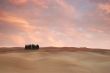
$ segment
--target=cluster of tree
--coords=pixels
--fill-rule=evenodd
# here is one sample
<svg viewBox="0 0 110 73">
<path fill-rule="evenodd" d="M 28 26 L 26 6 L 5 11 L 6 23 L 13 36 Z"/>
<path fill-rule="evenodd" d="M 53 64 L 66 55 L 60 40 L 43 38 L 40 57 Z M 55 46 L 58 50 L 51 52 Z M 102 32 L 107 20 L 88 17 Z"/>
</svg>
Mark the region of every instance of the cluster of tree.
<svg viewBox="0 0 110 73">
<path fill-rule="evenodd" d="M 38 45 L 30 44 L 29 45 L 25 45 L 25 50 L 38 50 L 39 49 L 39 45 L 37 44 Z"/>
</svg>

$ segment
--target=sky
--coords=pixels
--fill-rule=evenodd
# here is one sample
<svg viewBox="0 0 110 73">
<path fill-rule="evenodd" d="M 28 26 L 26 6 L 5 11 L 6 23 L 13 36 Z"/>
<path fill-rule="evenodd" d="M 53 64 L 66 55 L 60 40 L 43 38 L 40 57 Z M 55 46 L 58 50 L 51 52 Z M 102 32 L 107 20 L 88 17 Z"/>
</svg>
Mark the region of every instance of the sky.
<svg viewBox="0 0 110 73">
<path fill-rule="evenodd" d="M 0 46 L 2 47 L 19 46 L 23 46 L 26 44 L 32 44 L 30 43 L 38 44 L 43 47 L 51 46 L 60 47 L 82 47 L 97 48 L 110 49 L 110 0 L 0 0 Z"/>
</svg>

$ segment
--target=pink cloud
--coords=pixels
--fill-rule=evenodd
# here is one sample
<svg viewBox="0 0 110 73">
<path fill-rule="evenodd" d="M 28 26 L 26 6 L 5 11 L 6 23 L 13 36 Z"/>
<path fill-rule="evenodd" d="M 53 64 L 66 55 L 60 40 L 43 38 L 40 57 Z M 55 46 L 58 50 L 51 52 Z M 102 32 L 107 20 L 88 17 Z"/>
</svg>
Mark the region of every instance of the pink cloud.
<svg viewBox="0 0 110 73">
<path fill-rule="evenodd" d="M 0 43 L 0 46 L 7 45 L 8 46 L 12 46 L 13 43 L 13 46 L 20 45 L 18 46 L 23 46 L 24 43 L 25 45 L 25 41 L 23 37 L 18 35 L 8 35 L 4 33 L 0 33 L 0 41 L 2 41 L 2 43 Z M 4 45 L 1 45 L 2 44 Z"/>
<path fill-rule="evenodd" d="M 10 3 L 17 6 L 25 6 L 23 5 L 27 4 L 28 0 L 9 0 Z"/>
<path fill-rule="evenodd" d="M 99 4 L 98 7 L 100 10 L 108 14 L 110 13 L 110 4 L 106 3 L 107 4 Z"/>
<path fill-rule="evenodd" d="M 36 5 L 41 8 L 48 8 L 48 7 L 50 0 L 32 0 L 32 2 Z"/>
<path fill-rule="evenodd" d="M 35 5 L 40 8 L 48 8 L 48 3 L 49 5 L 50 0 L 9 0 L 9 4 L 10 3 L 17 6 L 25 6 L 26 4 L 31 3 Z"/>
<path fill-rule="evenodd" d="M 58 6 L 64 15 L 69 16 L 75 16 L 76 15 L 76 11 L 74 7 L 75 6 L 72 6 L 65 1 L 67 0 L 56 0 L 56 2 Z"/>
<path fill-rule="evenodd" d="M 0 21 L 7 22 L 5 23 L 10 23 L 10 25 L 12 25 L 16 27 L 21 29 L 22 30 L 26 32 L 28 32 L 34 29 L 34 27 L 30 25 L 30 23 L 25 19 L 15 15 L 12 13 L 11 13 L 1 10 L 0 13 Z"/>
</svg>

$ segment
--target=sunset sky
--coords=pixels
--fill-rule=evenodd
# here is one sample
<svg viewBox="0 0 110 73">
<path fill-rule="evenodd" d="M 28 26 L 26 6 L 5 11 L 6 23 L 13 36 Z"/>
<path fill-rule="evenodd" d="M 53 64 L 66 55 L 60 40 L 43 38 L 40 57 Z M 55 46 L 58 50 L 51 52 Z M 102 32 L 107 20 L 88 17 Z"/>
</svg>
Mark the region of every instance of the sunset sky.
<svg viewBox="0 0 110 73">
<path fill-rule="evenodd" d="M 63 46 L 70 47 L 68 46 L 75 47 L 81 47 L 100 48 L 109 49 L 110 47 L 110 0 L 0 0 L 0 45 L 1 47 L 6 46 L 24 46 L 25 44 L 36 43 L 43 47 L 46 46 L 50 46 L 63 47 Z"/>
</svg>

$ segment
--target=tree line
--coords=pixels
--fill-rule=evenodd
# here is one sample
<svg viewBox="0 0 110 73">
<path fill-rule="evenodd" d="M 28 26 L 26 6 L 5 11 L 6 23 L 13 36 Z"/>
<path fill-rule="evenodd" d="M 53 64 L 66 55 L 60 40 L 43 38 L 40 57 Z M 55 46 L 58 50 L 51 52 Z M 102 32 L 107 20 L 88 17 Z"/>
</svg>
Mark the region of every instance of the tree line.
<svg viewBox="0 0 110 73">
<path fill-rule="evenodd" d="M 25 50 L 38 50 L 39 49 L 39 45 L 37 44 L 38 45 L 32 44 L 28 44 L 30 45 L 25 45 Z"/>
</svg>

